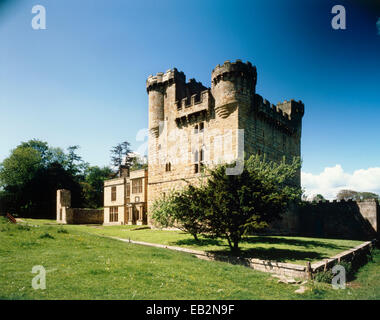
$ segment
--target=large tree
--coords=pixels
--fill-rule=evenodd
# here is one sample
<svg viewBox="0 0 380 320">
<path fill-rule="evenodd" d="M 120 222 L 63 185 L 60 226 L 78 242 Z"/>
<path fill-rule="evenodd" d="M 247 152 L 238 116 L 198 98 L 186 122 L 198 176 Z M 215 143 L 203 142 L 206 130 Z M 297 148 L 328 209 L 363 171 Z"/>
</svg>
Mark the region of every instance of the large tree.
<svg viewBox="0 0 380 320">
<path fill-rule="evenodd" d="M 86 207 L 94 208 L 98 208 L 103 206 L 103 199 L 104 181 L 112 176 L 112 171 L 109 167 L 105 167 L 91 166 L 86 169 L 85 176 L 85 181 L 81 182 L 83 195 L 84 197 Z"/>
<path fill-rule="evenodd" d="M 208 203 L 205 207 L 205 222 L 210 235 L 226 238 L 231 250 L 235 253 L 239 252 L 239 243 L 244 235 L 251 234 L 266 228 L 276 219 L 280 219 L 282 214 L 290 203 L 301 199 L 302 190 L 295 182 L 300 166 L 300 160 L 296 159 L 290 164 L 285 163 L 285 159 L 279 163 L 268 161 L 258 156 L 253 156 L 246 160 L 243 172 L 239 175 L 226 175 L 226 165 L 219 166 L 210 172 L 204 197 Z"/>
<path fill-rule="evenodd" d="M 52 148 L 45 142 L 34 139 L 22 143 L 12 150 L 10 155 L 0 165 L 0 182 L 2 209 L 23 215 L 47 217 L 53 217 L 55 209 L 55 193 L 57 189 L 66 188 L 72 192 L 72 204 L 80 207 L 83 203 L 81 187 L 79 183 L 84 179 L 83 174 L 83 162 L 80 157 L 76 154 L 77 147 L 69 147 L 67 155 L 61 148 Z"/>
<path fill-rule="evenodd" d="M 112 148 L 111 151 L 111 162 L 113 166 L 117 168 L 117 171 L 121 169 L 122 165 L 124 165 L 129 168 L 130 168 L 133 163 L 134 155 L 133 156 L 132 151 L 130 148 L 130 143 L 127 141 L 123 141 L 125 142 L 120 143 Z"/>
<path fill-rule="evenodd" d="M 227 165 L 220 165 L 213 169 L 207 170 L 209 176 L 204 184 L 200 186 L 189 186 L 170 198 L 169 211 L 161 211 L 164 216 L 162 220 L 171 222 L 175 221 L 178 226 L 185 226 L 195 222 L 196 233 L 201 233 L 207 236 L 226 238 L 232 252 L 239 253 L 239 243 L 244 235 L 252 234 L 269 226 L 272 221 L 279 219 L 290 203 L 301 200 L 302 191 L 297 182 L 297 178 L 301 164 L 300 159 L 295 159 L 289 165 L 284 159 L 279 163 L 270 161 L 258 156 L 251 156 L 244 164 L 243 172 L 238 175 L 226 175 Z M 160 211 L 156 211 L 159 216 Z M 160 207 L 165 208 L 165 205 Z"/>
</svg>

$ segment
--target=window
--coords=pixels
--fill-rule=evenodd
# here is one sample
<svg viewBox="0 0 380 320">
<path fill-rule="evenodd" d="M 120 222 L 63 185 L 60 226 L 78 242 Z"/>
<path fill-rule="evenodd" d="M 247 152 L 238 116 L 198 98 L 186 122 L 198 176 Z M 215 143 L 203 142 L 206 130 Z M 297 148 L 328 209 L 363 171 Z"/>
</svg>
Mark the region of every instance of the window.
<svg viewBox="0 0 380 320">
<path fill-rule="evenodd" d="M 171 171 L 171 163 L 169 162 L 170 163 L 166 163 L 165 168 L 165 170 L 166 172 Z"/>
<path fill-rule="evenodd" d="M 195 125 L 194 130 L 194 134 L 198 134 L 198 125 Z"/>
<path fill-rule="evenodd" d="M 111 188 L 111 201 L 116 201 L 116 186 L 112 187 Z"/>
<path fill-rule="evenodd" d="M 132 193 L 142 193 L 142 179 L 140 178 L 141 179 L 136 179 L 132 180 Z"/>
<path fill-rule="evenodd" d="M 199 159 L 198 155 L 198 151 L 197 149 L 194 153 L 194 162 L 197 163 L 198 161 L 198 157 Z"/>
<path fill-rule="evenodd" d="M 199 153 L 197 149 L 194 153 L 194 173 L 198 173 L 202 171 L 203 171 L 204 167 L 204 162 L 203 164 L 204 158 L 204 152 L 203 148 L 199 150 Z"/>
<path fill-rule="evenodd" d="M 203 132 L 204 128 L 204 124 L 202 121 L 199 125 L 199 131 L 202 132 Z"/>
<path fill-rule="evenodd" d="M 110 212 L 109 221 L 112 222 L 117 222 L 118 220 L 118 207 L 110 207 Z"/>
<path fill-rule="evenodd" d="M 130 203 L 130 183 L 127 183 L 126 186 L 126 203 Z"/>
</svg>

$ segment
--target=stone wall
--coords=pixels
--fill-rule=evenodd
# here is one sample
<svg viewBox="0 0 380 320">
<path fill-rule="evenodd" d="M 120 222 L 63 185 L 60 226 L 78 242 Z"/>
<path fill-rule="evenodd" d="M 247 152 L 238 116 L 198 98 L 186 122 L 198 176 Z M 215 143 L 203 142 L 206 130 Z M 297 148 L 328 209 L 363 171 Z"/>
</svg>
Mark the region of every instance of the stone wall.
<svg viewBox="0 0 380 320">
<path fill-rule="evenodd" d="M 370 240 L 378 237 L 380 213 L 379 204 L 378 200 L 356 201 L 350 201 L 330 201 L 314 203 L 307 203 L 302 206 L 291 206 L 281 220 L 273 223 L 268 232 L 269 233 L 327 238 Z"/>
<path fill-rule="evenodd" d="M 211 73 L 211 89 L 192 79 L 187 83 L 185 74 L 174 69 L 148 77 L 146 84 L 149 99 L 149 160 L 148 213 L 153 201 L 174 189 L 180 188 L 189 183 L 197 183 L 202 181 L 202 173 L 196 171 L 197 165 L 210 167 L 221 162 L 233 162 L 239 155 L 246 158 L 253 154 L 266 154 L 268 160 L 279 161 L 285 156 L 289 160 L 296 156 L 300 156 L 301 125 L 304 107 L 301 101 L 286 101 L 275 106 L 256 93 L 257 72 L 250 62 L 244 63 L 239 59 L 234 62 L 227 61 L 222 65 L 217 65 Z M 238 150 L 241 134 L 244 130 L 244 150 Z"/>
<path fill-rule="evenodd" d="M 66 211 L 66 224 L 103 224 L 103 222 L 104 214 L 102 209 L 97 209 L 77 208 L 67 208 Z"/>
<path fill-rule="evenodd" d="M 102 209 L 73 208 L 71 208 L 71 193 L 69 190 L 61 189 L 57 191 L 57 202 L 56 206 L 57 210 L 56 215 L 56 222 L 64 224 L 103 224 L 104 214 Z"/>
</svg>

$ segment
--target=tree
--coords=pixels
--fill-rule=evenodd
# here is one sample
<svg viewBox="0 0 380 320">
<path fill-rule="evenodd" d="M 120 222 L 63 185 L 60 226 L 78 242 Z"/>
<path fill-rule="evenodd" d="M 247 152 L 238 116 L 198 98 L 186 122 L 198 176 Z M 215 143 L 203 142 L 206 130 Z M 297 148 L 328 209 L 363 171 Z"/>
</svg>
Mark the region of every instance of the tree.
<svg viewBox="0 0 380 320">
<path fill-rule="evenodd" d="M 80 157 L 76 155 L 77 146 L 70 147 L 66 155 L 61 148 L 52 148 L 45 142 L 33 139 L 26 142 L 21 142 L 0 165 L 0 188 L 2 191 L 0 195 L 3 208 L 3 210 L 9 210 L 22 215 L 46 217 L 52 217 L 55 213 L 55 204 L 56 190 L 63 188 L 69 189 L 72 193 L 72 204 L 76 206 L 81 206 L 83 202 L 81 187 L 79 183 L 83 179 L 83 169 L 86 167 Z"/>
<path fill-rule="evenodd" d="M 154 202 L 152 209 L 152 217 L 155 222 L 164 227 L 176 227 L 192 235 L 197 242 L 198 240 L 198 235 L 204 231 L 203 216 L 203 210 L 199 210 L 199 207 L 202 207 L 203 199 L 203 189 L 200 187 L 196 187 L 189 185 L 182 190 L 173 192 L 163 198 L 161 198 Z"/>
<path fill-rule="evenodd" d="M 12 151 L 10 156 L 3 161 L 0 166 L 0 184 L 3 188 L 7 186 L 19 187 L 31 180 L 39 169 L 43 167 L 43 160 L 40 153 L 34 149 L 30 147 L 24 147 L 18 146 Z"/>
<path fill-rule="evenodd" d="M 284 159 L 279 163 L 268 161 L 258 156 L 252 156 L 245 163 L 243 172 L 239 175 L 226 175 L 227 165 L 220 165 L 213 169 L 207 169 L 209 176 L 205 184 L 198 186 L 189 186 L 170 197 L 166 203 L 161 199 L 161 206 L 155 213 L 155 217 L 169 224 L 175 224 L 190 232 L 190 228 L 194 227 L 193 235 L 201 234 L 212 237 L 221 237 L 226 239 L 232 252 L 239 253 L 239 243 L 243 236 L 254 233 L 266 227 L 273 221 L 280 218 L 282 214 L 290 203 L 301 200 L 302 190 L 295 182 L 301 166 L 300 159 L 294 159 L 292 163 L 287 164 Z"/>
<path fill-rule="evenodd" d="M 312 202 L 324 202 L 327 200 L 322 196 L 324 195 L 318 194 L 316 195 L 312 198 Z"/>
<path fill-rule="evenodd" d="M 130 170 L 136 170 L 145 169 L 149 166 L 148 165 L 144 160 L 144 159 L 136 155 L 136 156 L 132 158 Z"/>
<path fill-rule="evenodd" d="M 134 157 L 130 148 L 130 143 L 126 141 L 124 141 L 111 149 L 111 162 L 113 166 L 120 170 L 123 163 L 124 161 L 124 165 L 129 168 L 131 167 L 133 160 Z"/>
<path fill-rule="evenodd" d="M 67 171 L 74 176 L 78 176 L 78 177 L 82 176 L 82 180 L 84 172 L 89 165 L 83 161 L 82 157 L 77 154 L 77 151 L 80 147 L 77 145 L 74 146 L 69 146 L 67 149 L 67 154 L 65 158 L 64 165 L 64 166 Z"/>
<path fill-rule="evenodd" d="M 205 207 L 205 221 L 208 233 L 213 236 L 226 238 L 232 252 L 239 253 L 239 243 L 244 235 L 256 232 L 269 226 L 269 224 L 280 217 L 290 203 L 301 199 L 302 190 L 294 184 L 300 165 L 300 161 L 296 159 L 290 164 L 286 164 L 285 159 L 279 163 L 269 162 L 258 156 L 253 156 L 246 161 L 242 175 L 226 175 L 226 164 L 211 170 L 205 190 L 204 197 L 208 203 Z"/>
<path fill-rule="evenodd" d="M 356 200 L 354 201 L 361 200 L 376 199 L 380 199 L 379 195 L 376 194 L 371 192 L 360 192 L 352 190 L 342 189 L 344 190 L 340 190 L 337 195 L 337 200 Z"/>
<path fill-rule="evenodd" d="M 49 146 L 47 142 L 42 141 L 35 139 L 33 139 L 26 142 L 21 142 L 21 144 L 17 147 L 20 148 L 31 148 L 35 150 L 40 154 L 42 160 L 42 164 L 45 168 L 46 167 L 50 164 L 55 163 L 59 163 L 63 165 L 64 165 L 65 161 L 67 161 L 66 157 L 67 157 L 63 150 L 60 148 L 53 148 Z"/>
<path fill-rule="evenodd" d="M 350 190 L 340 190 L 337 195 L 337 199 L 339 200 L 343 200 L 354 199 L 357 197 L 358 193 L 356 191 Z"/>
<path fill-rule="evenodd" d="M 103 206 L 103 199 L 104 181 L 110 178 L 112 174 L 112 170 L 108 167 L 103 167 L 101 168 L 97 166 L 91 166 L 86 169 L 85 176 L 85 181 L 81 182 L 83 195 L 84 197 L 86 207 L 94 208 L 98 208 Z"/>
</svg>

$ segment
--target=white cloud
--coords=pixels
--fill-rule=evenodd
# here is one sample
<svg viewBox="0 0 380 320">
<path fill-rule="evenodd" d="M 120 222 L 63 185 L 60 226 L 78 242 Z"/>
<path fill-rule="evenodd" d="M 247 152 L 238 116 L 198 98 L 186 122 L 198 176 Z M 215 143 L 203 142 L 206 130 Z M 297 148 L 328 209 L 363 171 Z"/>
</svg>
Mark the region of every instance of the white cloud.
<svg viewBox="0 0 380 320">
<path fill-rule="evenodd" d="M 362 192 L 366 191 L 380 194 L 380 167 L 356 170 L 352 173 L 345 173 L 341 165 L 336 165 L 333 167 L 327 167 L 320 173 L 315 175 L 310 173 L 304 172 L 301 173 L 301 180 L 302 186 L 305 190 L 306 195 L 310 197 L 317 194 L 321 194 L 328 199 L 334 199 L 339 191 L 343 189 L 348 189 Z"/>
</svg>

